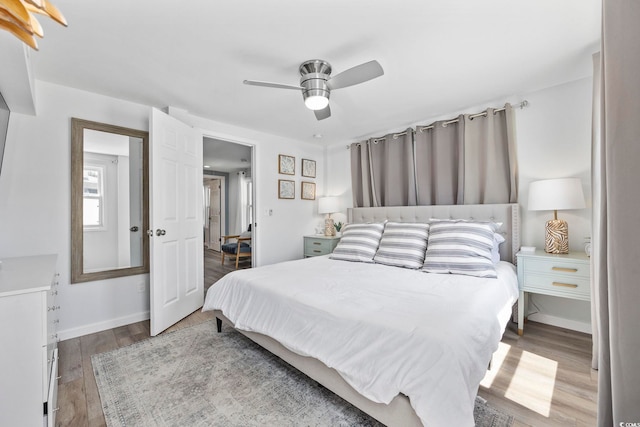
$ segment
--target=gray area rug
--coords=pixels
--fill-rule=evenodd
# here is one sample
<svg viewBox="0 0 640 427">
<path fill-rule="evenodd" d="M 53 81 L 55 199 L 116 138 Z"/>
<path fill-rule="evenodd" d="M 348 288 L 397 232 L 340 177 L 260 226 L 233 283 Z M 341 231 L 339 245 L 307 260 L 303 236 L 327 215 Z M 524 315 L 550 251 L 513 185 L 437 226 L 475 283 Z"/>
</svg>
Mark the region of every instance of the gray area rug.
<svg viewBox="0 0 640 427">
<path fill-rule="evenodd" d="M 226 326 L 221 334 L 217 333 L 214 320 L 136 343 L 113 351 L 92 356 L 92 363 L 107 426 L 376 426 L 381 424 L 315 382 L 239 333 Z M 495 427 L 510 426 L 514 418 L 492 409 L 482 398 L 477 398 L 474 413 L 477 426 Z"/>
</svg>

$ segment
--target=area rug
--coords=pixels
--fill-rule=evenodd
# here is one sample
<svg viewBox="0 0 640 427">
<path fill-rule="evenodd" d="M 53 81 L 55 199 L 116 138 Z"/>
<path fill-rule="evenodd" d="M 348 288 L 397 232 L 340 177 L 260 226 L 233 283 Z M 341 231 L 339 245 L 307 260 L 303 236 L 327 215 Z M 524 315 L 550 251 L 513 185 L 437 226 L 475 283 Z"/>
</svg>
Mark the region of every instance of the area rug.
<svg viewBox="0 0 640 427">
<path fill-rule="evenodd" d="M 175 331 L 106 353 L 93 355 L 91 359 L 107 426 L 344 426 L 380 426 L 381 424 L 345 401 L 231 328 L 227 327 L 219 334 L 212 320 L 201 324 Z M 474 412 L 477 426 L 488 427 L 511 426 L 513 418 L 494 409 L 478 397 Z"/>
</svg>

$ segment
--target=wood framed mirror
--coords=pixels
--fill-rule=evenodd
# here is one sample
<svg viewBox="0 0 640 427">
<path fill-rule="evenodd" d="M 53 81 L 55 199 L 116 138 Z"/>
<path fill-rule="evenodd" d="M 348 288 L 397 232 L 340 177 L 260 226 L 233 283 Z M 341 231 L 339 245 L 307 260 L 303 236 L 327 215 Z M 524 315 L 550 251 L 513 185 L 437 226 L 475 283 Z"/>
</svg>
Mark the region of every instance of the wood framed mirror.
<svg viewBox="0 0 640 427">
<path fill-rule="evenodd" d="M 149 228 L 149 132 L 80 119 L 71 118 L 71 283 L 76 283 L 149 273 L 149 238 L 146 233 Z"/>
</svg>

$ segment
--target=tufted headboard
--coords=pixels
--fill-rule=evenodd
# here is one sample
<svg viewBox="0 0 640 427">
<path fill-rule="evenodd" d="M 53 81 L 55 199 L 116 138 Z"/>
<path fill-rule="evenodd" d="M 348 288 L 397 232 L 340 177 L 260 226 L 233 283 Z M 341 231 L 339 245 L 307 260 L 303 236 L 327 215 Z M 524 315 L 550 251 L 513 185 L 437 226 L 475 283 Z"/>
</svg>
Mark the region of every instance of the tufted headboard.
<svg viewBox="0 0 640 427">
<path fill-rule="evenodd" d="M 518 204 L 483 204 L 481 205 L 450 205 L 416 206 L 405 207 L 401 206 L 369 208 L 349 208 L 347 214 L 349 223 L 361 223 L 389 221 L 400 222 L 428 222 L 431 218 L 446 219 L 461 219 L 499 222 L 504 225 L 497 231 L 505 237 L 505 241 L 500 247 L 501 259 L 516 264 L 515 253 L 520 249 L 520 213 Z"/>
</svg>

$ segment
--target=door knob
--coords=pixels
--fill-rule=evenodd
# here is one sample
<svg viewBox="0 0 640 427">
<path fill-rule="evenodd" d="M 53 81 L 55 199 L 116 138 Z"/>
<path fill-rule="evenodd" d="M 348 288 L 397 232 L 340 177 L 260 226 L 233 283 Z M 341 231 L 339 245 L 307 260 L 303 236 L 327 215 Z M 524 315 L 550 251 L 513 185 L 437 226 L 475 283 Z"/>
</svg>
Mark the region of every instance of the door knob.
<svg viewBox="0 0 640 427">
<path fill-rule="evenodd" d="M 156 235 L 158 236 L 162 236 L 166 234 L 166 230 L 162 229 L 157 229 L 156 231 Z"/>
<path fill-rule="evenodd" d="M 130 231 L 132 232 L 136 232 L 140 229 L 139 228 L 138 226 L 134 226 L 130 228 Z"/>
</svg>

